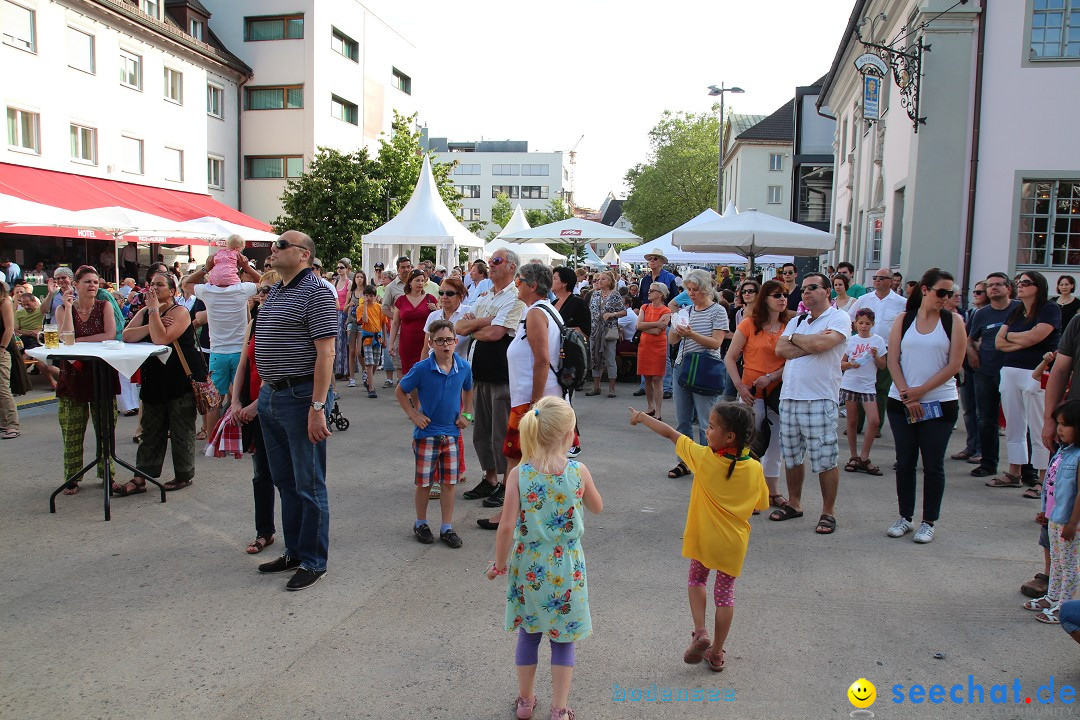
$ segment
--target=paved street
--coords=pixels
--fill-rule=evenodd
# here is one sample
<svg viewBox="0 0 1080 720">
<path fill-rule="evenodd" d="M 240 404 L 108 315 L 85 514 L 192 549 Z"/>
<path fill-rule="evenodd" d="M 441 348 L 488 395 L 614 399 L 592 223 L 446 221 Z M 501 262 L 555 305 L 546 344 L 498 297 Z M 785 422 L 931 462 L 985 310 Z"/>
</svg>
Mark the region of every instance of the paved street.
<svg viewBox="0 0 1080 720">
<path fill-rule="evenodd" d="M 505 585 L 484 580 L 495 536 L 476 527 L 474 520 L 487 515 L 478 502 L 459 501 L 456 526 L 466 544 L 460 551 L 412 540 L 412 462 L 408 424 L 387 390 L 371 401 L 350 389 L 340 404 L 353 426 L 330 439 L 331 551 L 328 577 L 306 593 L 285 593 L 286 576 L 258 576 L 254 567 L 282 550 L 281 540 L 258 557 L 242 552 L 253 536 L 250 460 L 199 458 L 196 483 L 160 504 L 155 493 L 113 499 L 113 522 L 102 522 L 101 490 L 88 481 L 77 497 L 58 497 L 58 514 L 47 513 L 48 493 L 61 481 L 60 441 L 54 405 L 24 411 L 23 437 L 0 447 L 6 498 L 0 510 L 5 569 L 0 595 L 4 640 L 0 660 L 0 718 L 505 718 L 516 693 L 512 638 L 502 630 Z M 1043 683 L 1080 685 L 1079 647 L 1058 628 L 1038 624 L 1022 608 L 1018 586 L 1042 568 L 1034 501 L 1022 499 L 1019 490 L 992 490 L 967 475 L 969 465 L 952 461 L 938 535 L 928 547 L 883 536 L 897 515 L 892 477 L 843 476 L 834 537 L 814 536 L 813 527 L 821 505 L 815 479 L 807 482 L 806 517 L 778 524 L 754 517 L 749 557 L 737 585 L 735 618 L 723 674 L 680 661 L 691 630 L 686 598 L 687 562 L 679 554 L 690 481 L 665 478 L 674 461 L 672 446 L 643 428 L 627 428 L 625 411 L 633 388 L 622 384 L 618 400 L 581 397 L 578 407 L 587 463 L 605 499 L 605 513 L 588 517 L 584 545 L 588 559 L 594 635 L 579 643 L 571 704 L 580 718 L 785 717 L 842 717 L 853 711 L 845 691 L 862 676 L 877 685 L 876 717 L 1065 717 L 1067 706 L 988 705 L 991 684 L 1021 682 L 1027 696 Z M 987 706 L 892 704 L 892 685 L 965 684 L 971 674 L 987 691 Z M 732 688 L 733 703 L 613 702 L 613 688 L 650 688 Z M 133 419 L 120 418 L 117 443 L 122 457 L 134 460 Z M 539 718 L 546 718 L 550 685 L 545 646 L 538 676 Z M 884 469 L 893 463 L 888 429 L 873 456 Z M 479 475 L 469 446 L 470 485 Z"/>
</svg>

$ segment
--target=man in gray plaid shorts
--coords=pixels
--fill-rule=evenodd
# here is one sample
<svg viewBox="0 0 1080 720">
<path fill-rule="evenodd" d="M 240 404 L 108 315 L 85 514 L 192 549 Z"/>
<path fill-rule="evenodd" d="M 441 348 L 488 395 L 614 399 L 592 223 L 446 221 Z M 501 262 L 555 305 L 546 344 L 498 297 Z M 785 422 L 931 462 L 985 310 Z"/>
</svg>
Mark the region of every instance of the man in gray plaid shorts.
<svg viewBox="0 0 1080 720">
<path fill-rule="evenodd" d="M 781 450 L 785 468 L 789 502 L 770 514 L 770 520 L 779 521 L 802 517 L 801 496 L 804 478 L 804 458 L 809 455 L 811 471 L 818 474 L 822 493 L 822 513 L 816 528 L 817 534 L 832 534 L 836 529 L 835 504 L 839 483 L 837 423 L 838 397 L 842 374 L 840 365 L 851 330 L 851 320 L 847 313 L 829 305 L 831 282 L 824 274 L 813 272 L 805 275 L 801 282 L 802 301 L 808 311 L 791 319 L 777 343 L 775 353 L 786 359 L 780 403 L 780 432 Z"/>
</svg>

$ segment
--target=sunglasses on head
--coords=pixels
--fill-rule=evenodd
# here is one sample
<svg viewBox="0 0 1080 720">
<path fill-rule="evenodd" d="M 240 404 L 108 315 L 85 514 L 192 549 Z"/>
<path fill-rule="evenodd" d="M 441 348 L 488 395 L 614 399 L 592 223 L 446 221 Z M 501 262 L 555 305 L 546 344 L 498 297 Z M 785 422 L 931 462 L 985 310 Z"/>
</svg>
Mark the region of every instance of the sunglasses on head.
<svg viewBox="0 0 1080 720">
<path fill-rule="evenodd" d="M 802 292 L 810 292 L 821 289 L 825 286 L 818 284 L 813 283 L 804 286 L 801 288 Z"/>
<path fill-rule="evenodd" d="M 273 246 L 281 251 L 290 247 L 294 247 L 302 249 L 306 249 L 303 245 L 292 243 L 285 239 L 280 237 L 274 241 Z"/>
<path fill-rule="evenodd" d="M 955 291 L 950 289 L 939 288 L 932 291 L 937 297 L 942 299 L 954 297 Z"/>
<path fill-rule="evenodd" d="M 440 296 L 453 297 L 459 294 L 454 290 L 444 291 L 441 290 L 437 292 Z"/>
</svg>

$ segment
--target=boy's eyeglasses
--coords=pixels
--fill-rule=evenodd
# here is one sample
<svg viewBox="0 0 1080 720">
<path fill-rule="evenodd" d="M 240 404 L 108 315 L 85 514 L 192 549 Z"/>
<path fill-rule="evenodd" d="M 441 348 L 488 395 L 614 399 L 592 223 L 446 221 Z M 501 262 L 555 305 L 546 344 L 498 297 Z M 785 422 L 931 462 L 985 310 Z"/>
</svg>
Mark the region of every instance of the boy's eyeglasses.
<svg viewBox="0 0 1080 720">
<path fill-rule="evenodd" d="M 456 337 L 447 338 L 443 337 L 433 338 L 432 340 L 433 344 L 440 346 L 445 346 L 454 344 L 458 341 Z"/>
<path fill-rule="evenodd" d="M 438 291 L 439 296 L 452 297 L 459 295 L 456 291 L 442 291 Z"/>
</svg>

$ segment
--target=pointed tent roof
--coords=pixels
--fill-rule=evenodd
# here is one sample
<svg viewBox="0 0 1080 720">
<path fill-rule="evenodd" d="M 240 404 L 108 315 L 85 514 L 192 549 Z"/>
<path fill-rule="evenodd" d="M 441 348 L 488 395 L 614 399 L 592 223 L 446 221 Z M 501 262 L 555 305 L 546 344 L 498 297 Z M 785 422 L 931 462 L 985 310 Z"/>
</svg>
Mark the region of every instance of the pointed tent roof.
<svg viewBox="0 0 1080 720">
<path fill-rule="evenodd" d="M 431 169 L 429 159 L 425 156 L 418 181 L 409 201 L 396 216 L 375 230 L 363 236 L 362 240 L 364 245 L 392 245 L 396 244 L 447 247 L 451 246 L 480 248 L 485 244 L 457 220 L 440 196 Z"/>
<path fill-rule="evenodd" d="M 497 237 L 501 237 L 502 235 L 530 229 L 530 225 L 525 217 L 521 204 L 517 204 L 512 215 L 500 232 Z"/>
<path fill-rule="evenodd" d="M 590 245 L 586 244 L 584 246 L 585 254 L 584 265 L 591 267 L 604 267 L 605 265 Z"/>
<path fill-rule="evenodd" d="M 615 265 L 619 263 L 619 257 L 613 245 L 609 247 L 609 248 L 603 259 L 603 262 L 608 265 Z"/>
<path fill-rule="evenodd" d="M 499 249 L 507 249 L 516 253 L 524 263 L 537 257 L 547 263 L 561 262 L 566 260 L 566 257 L 556 252 L 544 243 L 510 243 L 501 239 L 501 234 L 526 230 L 531 228 L 524 214 L 522 207 L 518 203 L 510 219 L 498 237 L 487 244 L 484 249 L 485 257 Z"/>
</svg>

